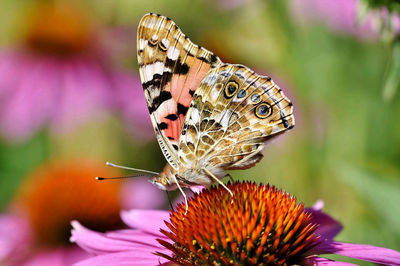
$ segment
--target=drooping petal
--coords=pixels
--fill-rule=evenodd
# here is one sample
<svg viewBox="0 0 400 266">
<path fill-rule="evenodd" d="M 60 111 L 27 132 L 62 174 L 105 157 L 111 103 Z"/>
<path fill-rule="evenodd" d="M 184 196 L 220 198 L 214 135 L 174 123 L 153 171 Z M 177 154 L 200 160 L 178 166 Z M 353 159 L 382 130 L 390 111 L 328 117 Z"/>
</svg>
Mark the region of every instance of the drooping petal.
<svg viewBox="0 0 400 266">
<path fill-rule="evenodd" d="M 320 235 L 323 238 L 329 240 L 333 240 L 334 237 L 342 230 L 343 226 L 337 221 L 330 216 L 322 212 L 322 208 L 321 203 L 316 203 L 319 204 L 312 208 L 308 208 L 307 211 L 312 213 L 313 214 L 312 219 L 312 223 L 319 224 L 319 226 L 315 233 Z"/>
<path fill-rule="evenodd" d="M 335 261 L 328 259 L 314 256 L 309 258 L 308 258 L 306 262 L 307 265 L 330 266 L 346 266 L 357 265 L 355 264 L 345 262 Z"/>
<path fill-rule="evenodd" d="M 140 230 L 129 229 L 113 231 L 105 233 L 96 232 L 86 228 L 76 221 L 72 221 L 71 223 L 73 227 L 70 240 L 78 244 L 83 249 L 92 254 L 101 254 L 126 251 L 134 250 L 138 251 L 140 250 L 145 253 L 149 253 L 159 251 L 168 252 L 165 248 L 158 243 L 157 238 L 161 238 L 167 241 L 171 241 L 163 236 L 156 236 L 153 234 L 149 234 Z"/>
<path fill-rule="evenodd" d="M 71 247 L 67 247 L 46 249 L 34 254 L 34 255 L 27 260 L 20 265 L 22 266 L 40 266 L 44 265 L 61 266 L 70 265 L 88 258 L 92 256 L 83 250 L 75 246 Z"/>
<path fill-rule="evenodd" d="M 122 240 L 110 238 L 103 233 L 96 232 L 88 229 L 83 226 L 76 221 L 72 221 L 71 224 L 73 228 L 71 232 L 72 235 L 70 241 L 78 244 L 82 248 L 90 253 L 98 255 L 99 254 L 111 253 L 134 250 L 139 251 L 145 253 L 149 253 L 154 252 L 155 248 L 153 246 Z"/>
<path fill-rule="evenodd" d="M 125 252 L 113 253 L 105 255 L 98 256 L 82 261 L 78 263 L 74 264 L 74 266 L 88 266 L 111 265 L 132 265 L 141 266 L 158 265 L 163 264 L 168 262 L 168 260 L 157 256 L 153 254 L 145 254 L 141 252 L 132 251 Z"/>
<path fill-rule="evenodd" d="M 169 239 L 163 236 L 157 237 L 153 235 L 137 229 L 123 229 L 125 230 L 121 230 L 113 231 L 105 233 L 105 236 L 112 239 L 128 241 L 132 243 L 132 244 L 136 244 L 144 246 L 149 246 L 155 249 L 163 249 L 165 248 L 158 243 L 157 238 L 161 238 L 165 240 L 166 241 L 170 241 Z"/>
<path fill-rule="evenodd" d="M 121 211 L 121 217 L 124 223 L 133 228 L 139 229 L 153 234 L 159 236 L 163 235 L 159 232 L 161 228 L 162 229 L 169 231 L 168 227 L 164 224 L 164 220 L 169 220 L 169 214 L 167 211 L 159 210 L 133 210 L 129 211 Z"/>
<path fill-rule="evenodd" d="M 390 265 L 400 265 L 400 252 L 393 250 L 385 248 L 368 245 L 360 244 L 355 244 L 340 242 L 326 242 L 318 246 L 318 251 L 322 253 L 335 254 L 353 258 L 371 262 L 379 264 Z"/>
</svg>

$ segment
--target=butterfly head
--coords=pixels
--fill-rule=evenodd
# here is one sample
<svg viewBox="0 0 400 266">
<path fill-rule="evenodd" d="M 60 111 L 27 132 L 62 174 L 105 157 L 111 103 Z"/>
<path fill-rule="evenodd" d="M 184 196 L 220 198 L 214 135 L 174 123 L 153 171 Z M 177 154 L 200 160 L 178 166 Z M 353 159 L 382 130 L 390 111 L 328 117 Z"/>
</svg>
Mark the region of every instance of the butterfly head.
<svg viewBox="0 0 400 266">
<path fill-rule="evenodd" d="M 151 183 L 156 186 L 160 189 L 169 191 L 170 190 L 175 190 L 177 187 L 174 181 L 173 175 L 174 176 L 177 174 L 175 169 L 168 164 L 167 164 L 162 172 L 157 176 L 150 180 Z"/>
</svg>

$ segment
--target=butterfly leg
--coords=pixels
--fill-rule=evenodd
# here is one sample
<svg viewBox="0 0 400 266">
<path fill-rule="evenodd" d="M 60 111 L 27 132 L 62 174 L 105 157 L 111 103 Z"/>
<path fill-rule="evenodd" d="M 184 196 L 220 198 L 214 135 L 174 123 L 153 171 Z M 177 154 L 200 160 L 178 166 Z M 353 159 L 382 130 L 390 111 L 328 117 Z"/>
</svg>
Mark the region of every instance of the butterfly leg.
<svg viewBox="0 0 400 266">
<path fill-rule="evenodd" d="M 203 169 L 204 171 L 218 183 L 222 186 L 229 192 L 232 197 L 233 197 L 233 194 L 231 190 L 227 187 L 226 186 L 223 182 L 211 173 L 208 169 L 204 168 Z"/>
<path fill-rule="evenodd" d="M 185 215 L 186 215 L 188 210 L 188 206 L 187 197 L 183 190 L 179 184 L 179 183 L 175 175 L 172 175 L 172 177 L 178 188 L 182 194 L 183 195 L 186 206 L 186 208 Z"/>
</svg>

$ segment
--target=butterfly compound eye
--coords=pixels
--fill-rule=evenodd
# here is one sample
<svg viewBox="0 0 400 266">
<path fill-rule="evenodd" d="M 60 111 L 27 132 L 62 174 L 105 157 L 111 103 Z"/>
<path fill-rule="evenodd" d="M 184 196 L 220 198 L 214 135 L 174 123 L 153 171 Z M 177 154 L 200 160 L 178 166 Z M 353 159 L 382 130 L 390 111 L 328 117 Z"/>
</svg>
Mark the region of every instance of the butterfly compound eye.
<svg viewBox="0 0 400 266">
<path fill-rule="evenodd" d="M 264 119 L 262 118 L 266 118 L 271 115 L 272 111 L 271 106 L 269 104 L 265 103 L 262 103 L 256 107 L 255 111 L 255 115 L 259 118 Z"/>
<path fill-rule="evenodd" d="M 225 87 L 225 95 L 227 98 L 231 98 L 236 92 L 238 88 L 239 87 L 237 83 L 233 81 L 229 81 Z"/>
</svg>

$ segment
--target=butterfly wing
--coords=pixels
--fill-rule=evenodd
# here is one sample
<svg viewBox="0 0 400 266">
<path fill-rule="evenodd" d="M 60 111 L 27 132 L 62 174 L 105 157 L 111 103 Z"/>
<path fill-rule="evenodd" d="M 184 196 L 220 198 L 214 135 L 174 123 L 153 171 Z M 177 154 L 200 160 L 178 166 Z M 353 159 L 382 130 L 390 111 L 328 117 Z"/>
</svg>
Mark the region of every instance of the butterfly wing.
<svg viewBox="0 0 400 266">
<path fill-rule="evenodd" d="M 292 104 L 277 85 L 268 77 L 258 75 L 248 68 L 241 65 L 223 64 L 209 72 L 203 80 L 194 95 L 192 103 L 186 118 L 184 127 L 181 134 L 179 145 L 179 158 L 182 163 L 186 163 L 188 167 L 195 168 L 222 169 L 242 169 L 251 167 L 263 158 L 261 152 L 266 141 L 273 136 L 293 127 L 294 123 L 293 109 Z"/>
<path fill-rule="evenodd" d="M 176 25 L 173 21 L 166 17 L 150 13 L 145 15 L 139 23 L 137 39 L 139 71 L 145 96 L 157 139 L 164 154 L 168 162 L 176 169 L 179 163 L 177 159 L 178 141 L 188 108 L 190 104 L 195 91 L 198 87 L 201 81 L 210 69 L 214 68 L 221 64 L 220 59 L 207 50 L 191 42 Z"/>
</svg>

